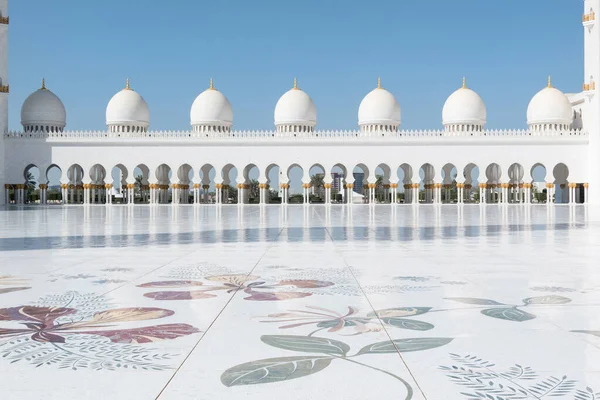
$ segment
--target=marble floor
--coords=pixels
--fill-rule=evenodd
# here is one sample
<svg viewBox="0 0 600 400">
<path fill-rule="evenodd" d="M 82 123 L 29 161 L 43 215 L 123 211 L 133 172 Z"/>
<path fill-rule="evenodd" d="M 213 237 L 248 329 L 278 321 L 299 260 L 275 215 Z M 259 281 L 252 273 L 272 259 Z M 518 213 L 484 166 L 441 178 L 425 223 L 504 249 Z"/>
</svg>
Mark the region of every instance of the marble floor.
<svg viewBox="0 0 600 400">
<path fill-rule="evenodd" d="M 119 206 L 0 208 L 0 399 L 326 399 L 489 399 L 493 400 L 536 399 L 600 400 L 600 208 L 580 206 L 454 206 L 359 206 L 340 206 L 222 206 Z"/>
</svg>

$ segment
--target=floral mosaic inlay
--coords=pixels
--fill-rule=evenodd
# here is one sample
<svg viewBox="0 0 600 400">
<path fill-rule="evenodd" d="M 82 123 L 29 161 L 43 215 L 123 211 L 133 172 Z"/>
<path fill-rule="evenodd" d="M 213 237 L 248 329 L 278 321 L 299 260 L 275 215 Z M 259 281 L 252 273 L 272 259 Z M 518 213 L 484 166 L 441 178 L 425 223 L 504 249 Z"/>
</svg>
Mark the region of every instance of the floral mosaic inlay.
<svg viewBox="0 0 600 400">
<path fill-rule="evenodd" d="M 258 276 L 238 274 L 228 275 L 209 276 L 205 278 L 206 282 L 194 280 L 179 280 L 148 282 L 137 286 L 143 288 L 184 289 L 188 290 L 165 290 L 146 293 L 143 296 L 157 300 L 189 300 L 213 298 L 218 296 L 212 292 L 221 292 L 232 293 L 238 291 L 242 291 L 248 295 L 243 299 L 254 301 L 276 301 L 307 297 L 313 294 L 304 289 L 318 289 L 333 286 L 333 282 L 313 280 L 283 280 L 273 283 L 262 282 Z"/>
<path fill-rule="evenodd" d="M 123 323 L 142 322 L 166 318 L 175 315 L 174 311 L 160 308 L 137 307 L 125 308 L 106 308 L 106 303 L 101 299 L 96 299 L 92 296 L 72 292 L 62 296 L 50 296 L 40 301 L 41 305 L 24 305 L 0 309 L 0 356 L 11 362 L 26 361 L 38 367 L 55 365 L 61 368 L 72 368 L 115 369 L 120 368 L 163 369 L 169 367 L 161 362 L 173 358 L 172 354 L 160 353 L 140 345 L 165 340 L 170 340 L 200 332 L 197 328 L 183 323 L 147 324 L 133 328 L 122 328 L 118 326 Z"/>
</svg>

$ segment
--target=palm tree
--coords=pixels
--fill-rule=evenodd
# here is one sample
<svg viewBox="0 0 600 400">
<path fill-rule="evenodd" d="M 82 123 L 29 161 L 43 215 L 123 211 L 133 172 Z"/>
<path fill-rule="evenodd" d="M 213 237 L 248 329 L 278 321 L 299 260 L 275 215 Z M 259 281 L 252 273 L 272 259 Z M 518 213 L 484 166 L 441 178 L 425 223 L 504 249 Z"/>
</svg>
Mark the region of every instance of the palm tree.
<svg viewBox="0 0 600 400">
<path fill-rule="evenodd" d="M 135 178 L 135 186 L 137 189 L 139 194 L 141 195 L 143 183 L 143 176 L 141 175 L 137 175 Z"/>
<path fill-rule="evenodd" d="M 319 197 L 323 197 L 321 195 L 324 188 L 324 174 L 315 174 L 311 176 L 311 180 L 310 182 L 312 187 L 315 188 L 315 192 L 319 192 Z"/>
<path fill-rule="evenodd" d="M 260 196 L 259 188 L 259 184 L 258 180 L 254 179 L 253 178 L 250 182 L 249 195 L 250 198 L 256 198 Z"/>
<path fill-rule="evenodd" d="M 36 185 L 36 181 L 34 176 L 33 175 L 30 171 L 28 171 L 26 177 L 25 185 L 26 193 L 26 201 L 28 202 L 32 200 L 32 195 L 35 190 Z"/>
<path fill-rule="evenodd" d="M 34 190 L 36 185 L 35 177 L 34 177 L 32 173 L 28 171 L 26 177 L 26 183 L 25 181 L 26 188 L 28 193 Z"/>
<path fill-rule="evenodd" d="M 375 188 L 376 192 L 376 196 L 380 202 L 382 201 L 383 189 L 383 175 L 378 175 L 380 174 L 376 175 L 376 180 L 375 184 L 376 186 Z"/>
</svg>

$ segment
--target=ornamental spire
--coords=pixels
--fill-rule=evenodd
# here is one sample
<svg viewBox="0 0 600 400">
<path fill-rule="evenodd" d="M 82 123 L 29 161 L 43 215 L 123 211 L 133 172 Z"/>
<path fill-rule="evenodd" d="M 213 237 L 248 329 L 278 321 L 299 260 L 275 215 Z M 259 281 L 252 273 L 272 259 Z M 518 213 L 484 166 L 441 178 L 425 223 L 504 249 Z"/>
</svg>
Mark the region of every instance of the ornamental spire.
<svg viewBox="0 0 600 400">
<path fill-rule="evenodd" d="M 215 90 L 214 87 L 213 83 L 213 79 L 211 76 L 209 86 L 209 90 Z"/>
<path fill-rule="evenodd" d="M 42 78 L 42 85 L 41 90 L 46 90 L 45 82 L 45 78 Z"/>
<path fill-rule="evenodd" d="M 382 89 L 381 84 L 381 79 L 382 78 L 378 77 L 377 86 L 378 89 Z"/>
<path fill-rule="evenodd" d="M 466 77 L 463 77 L 462 84 L 462 88 L 465 89 L 467 88 Z"/>
<path fill-rule="evenodd" d="M 294 90 L 298 90 L 297 82 L 297 78 L 295 76 L 294 78 L 294 83 L 293 88 Z"/>
<path fill-rule="evenodd" d="M 130 81 L 128 77 L 126 80 L 126 85 L 125 90 L 131 90 L 130 83 Z"/>
<path fill-rule="evenodd" d="M 551 81 L 551 77 L 549 74 L 548 79 L 548 83 L 547 87 L 550 88 L 552 88 L 553 87 Z"/>
</svg>

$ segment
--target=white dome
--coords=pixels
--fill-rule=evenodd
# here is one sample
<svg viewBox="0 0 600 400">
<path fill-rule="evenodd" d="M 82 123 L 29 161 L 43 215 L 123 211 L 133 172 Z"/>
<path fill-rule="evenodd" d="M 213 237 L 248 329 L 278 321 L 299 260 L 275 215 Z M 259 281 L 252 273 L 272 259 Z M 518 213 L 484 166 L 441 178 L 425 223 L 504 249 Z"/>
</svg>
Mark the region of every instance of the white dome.
<svg viewBox="0 0 600 400">
<path fill-rule="evenodd" d="M 304 125 L 314 127 L 317 123 L 317 113 L 316 108 L 310 96 L 303 91 L 297 88 L 296 83 L 293 88 L 285 93 L 284 93 L 278 101 L 275 108 L 274 117 L 275 125 Z"/>
<path fill-rule="evenodd" d="M 546 124 L 571 125 L 573 118 L 573 112 L 571 104 L 568 98 L 559 90 L 551 86 L 550 81 L 548 87 L 544 88 L 533 97 L 529 104 L 527 111 L 527 121 L 528 125 L 542 125 Z"/>
<path fill-rule="evenodd" d="M 360 103 L 358 114 L 358 123 L 360 126 L 365 125 L 392 125 L 397 127 L 401 122 L 401 112 L 400 105 L 392 94 L 381 87 L 379 82 L 378 87 L 366 95 Z"/>
<path fill-rule="evenodd" d="M 60 98 L 50 91 L 46 89 L 43 81 L 42 88 L 32 93 L 23 103 L 21 111 L 21 122 L 23 126 L 47 126 L 64 128 L 66 125 L 66 110 Z"/>
<path fill-rule="evenodd" d="M 463 87 L 457 90 L 448 97 L 443 107 L 442 114 L 443 125 L 468 125 L 485 126 L 487 115 L 485 104 L 479 95 L 474 91 L 466 87 L 466 82 L 463 82 Z"/>
<path fill-rule="evenodd" d="M 116 125 L 135 126 L 148 127 L 150 123 L 150 114 L 148 106 L 145 100 L 136 92 L 129 87 L 129 81 L 127 81 L 127 86 L 111 98 L 106 109 L 106 125 Z"/>
<path fill-rule="evenodd" d="M 198 95 L 192 105 L 190 113 L 191 125 L 209 125 L 213 124 L 229 126 L 233 125 L 233 114 L 232 107 L 226 96 L 219 91 L 213 88 L 211 79 L 211 87 Z"/>
</svg>

